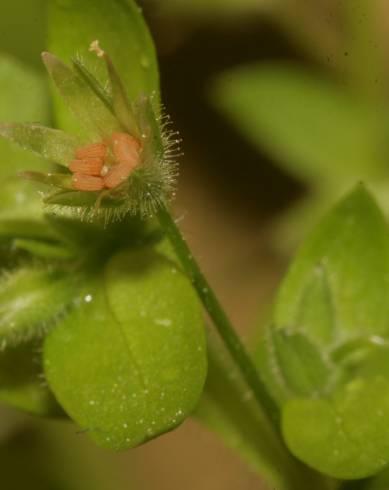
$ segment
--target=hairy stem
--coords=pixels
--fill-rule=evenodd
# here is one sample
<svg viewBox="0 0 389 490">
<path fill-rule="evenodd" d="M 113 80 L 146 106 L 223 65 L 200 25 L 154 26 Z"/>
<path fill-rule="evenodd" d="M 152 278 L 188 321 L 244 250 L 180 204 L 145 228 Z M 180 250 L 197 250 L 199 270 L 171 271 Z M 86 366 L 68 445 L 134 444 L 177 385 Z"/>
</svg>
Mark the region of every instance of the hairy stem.
<svg viewBox="0 0 389 490">
<path fill-rule="evenodd" d="M 202 272 L 198 264 L 194 258 L 174 219 L 168 210 L 163 207 L 160 211 L 158 216 L 161 225 L 175 250 L 184 270 L 189 277 L 196 290 L 198 295 L 225 345 L 248 385 L 261 408 L 269 420 L 274 426 L 277 432 L 279 432 L 278 423 L 279 414 L 278 409 L 266 390 L 266 388 L 260 378 L 255 365 L 250 357 L 216 296 Z"/>
</svg>

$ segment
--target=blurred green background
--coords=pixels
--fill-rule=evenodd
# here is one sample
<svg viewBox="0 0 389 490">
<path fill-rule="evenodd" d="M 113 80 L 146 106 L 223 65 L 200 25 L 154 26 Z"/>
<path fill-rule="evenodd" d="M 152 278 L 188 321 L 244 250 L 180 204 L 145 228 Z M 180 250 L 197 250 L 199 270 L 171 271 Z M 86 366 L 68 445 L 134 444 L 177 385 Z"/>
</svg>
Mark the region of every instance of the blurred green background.
<svg viewBox="0 0 389 490">
<path fill-rule="evenodd" d="M 383 0 L 145 0 L 141 4 L 155 39 L 160 58 L 162 89 L 165 105 L 184 141 L 179 190 L 175 207 L 188 240 L 230 315 L 247 341 L 255 339 L 271 304 L 272 296 L 291 255 L 309 229 L 343 192 L 360 180 L 367 182 L 388 215 L 389 209 L 389 173 L 388 46 L 385 34 L 389 27 L 389 4 Z M 3 489 L 106 490 L 136 489 L 243 490 L 266 488 L 258 475 L 248 468 L 212 434 L 192 419 L 176 431 L 131 452 L 117 455 L 95 448 L 71 423 L 37 420 L 0 406 L 0 471 Z M 45 0 L 14 0 L 0 5 L 0 120 L 48 120 L 50 116 L 40 53 L 45 49 Z M 0 176 L 39 164 L 1 141 L 0 146 Z M 36 93 L 34 107 L 23 102 L 25 90 Z"/>
</svg>

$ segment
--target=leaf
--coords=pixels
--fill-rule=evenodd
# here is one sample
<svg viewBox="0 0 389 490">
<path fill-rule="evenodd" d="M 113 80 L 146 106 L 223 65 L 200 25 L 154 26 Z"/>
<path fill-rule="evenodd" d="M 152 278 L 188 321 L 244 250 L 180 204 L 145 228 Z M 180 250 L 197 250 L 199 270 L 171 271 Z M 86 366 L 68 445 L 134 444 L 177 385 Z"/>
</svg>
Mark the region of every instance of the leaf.
<svg viewBox="0 0 389 490">
<path fill-rule="evenodd" d="M 320 471 L 341 479 L 354 479 L 361 478 L 378 473 L 387 466 L 389 459 L 389 438 L 387 434 L 387 419 L 389 415 L 389 380 L 378 377 L 370 379 L 356 379 L 351 381 L 338 393 L 326 399 L 292 399 L 286 405 L 283 411 L 282 429 L 287 443 L 292 453 Z"/>
<path fill-rule="evenodd" d="M 294 395 L 307 395 L 325 393 L 329 386 L 333 381 L 332 365 L 327 358 L 323 357 L 315 345 L 308 340 L 305 336 L 288 329 L 277 330 L 271 327 L 266 330 L 263 341 L 258 352 L 263 364 L 261 374 L 274 400 L 281 404 Z"/>
<path fill-rule="evenodd" d="M 274 316 L 275 323 L 280 326 L 289 325 L 298 326 L 300 332 L 306 333 L 309 337 L 323 345 L 329 346 L 340 341 L 344 342 L 353 338 L 374 335 L 389 335 L 389 309 L 388 296 L 389 276 L 387 224 L 376 204 L 362 186 L 358 186 L 352 193 L 340 202 L 305 243 L 293 263 L 279 291 Z"/>
<path fill-rule="evenodd" d="M 304 182 L 319 188 L 343 189 L 344 185 L 353 185 L 357 179 L 371 178 L 378 180 L 386 173 L 386 165 L 381 140 L 383 136 L 380 114 L 375 108 L 364 104 L 329 81 L 312 73 L 291 65 L 278 63 L 265 65 L 261 63 L 233 70 L 222 75 L 216 80 L 212 93 L 215 102 L 249 141 L 261 150 L 265 149 L 283 167 Z"/>
<path fill-rule="evenodd" d="M 44 78 L 33 70 L 27 66 L 9 56 L 1 54 L 0 59 L 0 121 L 12 121 L 16 122 L 29 121 L 34 121 L 47 122 L 49 118 L 49 109 L 47 89 Z M 0 177 L 15 175 L 18 171 L 23 169 L 40 170 L 46 169 L 47 165 L 43 164 L 41 159 L 36 157 L 30 153 L 17 148 L 12 145 L 8 142 L 0 140 Z"/>
<path fill-rule="evenodd" d="M 44 352 L 46 377 L 57 398 L 68 414 L 102 446 L 117 450 L 136 446 L 179 425 L 196 406 L 204 384 L 206 371 L 205 343 L 201 310 L 194 292 L 187 278 L 179 272 L 173 263 L 150 249 L 137 249 L 119 252 L 108 263 L 103 274 L 96 277 L 84 291 L 80 305 L 55 329 L 46 338 Z"/>
<path fill-rule="evenodd" d="M 362 186 L 358 186 L 326 217 L 302 247 L 280 288 L 274 308 L 273 322 L 259 348 L 258 357 L 264 382 L 282 409 L 282 429 L 286 442 L 293 453 L 308 465 L 323 473 L 342 479 L 362 478 L 378 472 L 389 463 L 389 437 L 385 425 L 389 412 L 389 365 L 385 351 L 389 334 L 389 238 L 385 219 L 368 193 Z"/>
<path fill-rule="evenodd" d="M 103 138 L 107 138 L 113 133 L 120 130 L 119 123 L 107 107 L 103 102 L 90 87 L 88 83 L 82 78 L 72 69 L 55 56 L 49 53 L 43 53 L 42 57 L 47 69 L 60 93 L 68 106 L 84 127 L 90 141 L 99 141 Z"/>
<path fill-rule="evenodd" d="M 74 159 L 75 150 L 80 146 L 78 139 L 62 131 L 49 128 L 36 124 L 18 123 L 0 124 L 0 125 L 0 136 L 16 143 L 22 148 L 33 152 L 48 160 L 62 165 L 67 167 L 71 160 Z"/>
<path fill-rule="evenodd" d="M 50 2 L 49 11 L 49 49 L 58 56 L 68 62 L 78 54 L 87 68 L 99 81 L 103 87 L 107 83 L 107 75 L 105 66 L 94 54 L 89 52 L 89 47 L 92 41 L 98 39 L 102 48 L 109 54 L 118 70 L 123 81 L 130 101 L 138 99 L 141 94 L 149 95 L 156 92 L 155 105 L 159 111 L 159 77 L 155 49 L 149 32 L 139 8 L 133 0 L 83 0 L 82 3 L 76 0 L 55 0 Z M 56 99 L 57 116 L 60 126 L 66 129 L 73 128 L 75 124 L 64 115 L 64 106 Z"/>
<path fill-rule="evenodd" d="M 58 416 L 62 414 L 62 410 L 58 405 L 44 380 L 41 363 L 41 347 L 38 342 L 32 341 L 0 352 L 0 400 L 16 408 L 36 415 L 45 416 Z"/>
<path fill-rule="evenodd" d="M 4 273 L 0 281 L 0 346 L 3 350 L 9 345 L 14 346 L 34 338 L 39 338 L 50 329 L 66 310 L 69 306 L 75 293 L 75 281 L 63 271 L 59 269 L 34 266 L 29 266 Z"/>
</svg>

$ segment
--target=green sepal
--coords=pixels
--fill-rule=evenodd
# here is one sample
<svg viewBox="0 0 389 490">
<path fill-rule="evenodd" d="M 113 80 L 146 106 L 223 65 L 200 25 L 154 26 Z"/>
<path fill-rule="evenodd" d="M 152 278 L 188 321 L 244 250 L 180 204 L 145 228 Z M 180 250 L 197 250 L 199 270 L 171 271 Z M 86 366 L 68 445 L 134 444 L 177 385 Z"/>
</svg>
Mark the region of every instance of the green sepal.
<svg viewBox="0 0 389 490">
<path fill-rule="evenodd" d="M 103 191 L 104 192 L 85 192 L 73 190 L 67 190 L 63 190 L 46 196 L 43 201 L 48 205 L 58 205 L 79 208 L 85 207 L 108 208 L 115 208 L 123 204 L 123 199 L 112 198 L 111 196 L 115 194 L 116 189 Z"/>
<path fill-rule="evenodd" d="M 136 446 L 177 426 L 194 410 L 202 390 L 206 373 L 205 340 L 201 308 L 188 279 L 176 268 L 175 264 L 149 248 L 117 253 L 108 263 L 103 274 L 90 281 L 80 297 L 80 303 L 64 321 L 46 337 L 44 350 L 45 370 L 49 384 L 66 412 L 100 445 L 117 451 Z"/>
<path fill-rule="evenodd" d="M 95 93 L 98 97 L 112 114 L 114 114 L 112 96 L 100 83 L 88 69 L 84 64 L 80 58 L 73 58 L 72 62 L 74 70 L 78 73 Z"/>
<path fill-rule="evenodd" d="M 20 176 L 24 179 L 42 183 L 46 185 L 51 186 L 62 189 L 71 190 L 72 188 L 72 177 L 70 174 L 60 173 L 46 173 L 30 171 L 22 172 L 21 171 Z"/>
<path fill-rule="evenodd" d="M 126 131 L 134 137 L 139 138 L 140 134 L 138 125 L 132 108 L 122 81 L 110 57 L 104 52 L 104 59 L 106 63 L 108 73 L 111 87 L 113 108 L 117 118 Z"/>
<path fill-rule="evenodd" d="M 88 83 L 73 70 L 52 54 L 48 53 L 43 53 L 42 57 L 48 71 L 63 98 L 73 113 L 84 127 L 91 141 L 99 141 L 102 139 L 110 137 L 112 133 L 120 131 L 120 124 L 102 101 L 90 87 Z"/>
<path fill-rule="evenodd" d="M 142 155 L 145 163 L 151 164 L 156 161 L 163 161 L 164 142 L 162 138 L 162 131 L 155 112 L 151 97 L 149 96 L 142 95 L 136 102 L 134 106 L 134 110 L 136 114 L 136 118 L 139 123 L 139 126 L 143 143 L 143 148 Z"/>
<path fill-rule="evenodd" d="M 67 167 L 70 161 L 74 159 L 74 155 L 76 148 L 80 146 L 80 141 L 76 138 L 60 130 L 52 129 L 38 124 L 22 123 L 11 123 L 5 124 L 3 122 L 0 126 L 0 136 L 16 143 L 22 148 L 33 152 L 48 160 Z"/>
</svg>

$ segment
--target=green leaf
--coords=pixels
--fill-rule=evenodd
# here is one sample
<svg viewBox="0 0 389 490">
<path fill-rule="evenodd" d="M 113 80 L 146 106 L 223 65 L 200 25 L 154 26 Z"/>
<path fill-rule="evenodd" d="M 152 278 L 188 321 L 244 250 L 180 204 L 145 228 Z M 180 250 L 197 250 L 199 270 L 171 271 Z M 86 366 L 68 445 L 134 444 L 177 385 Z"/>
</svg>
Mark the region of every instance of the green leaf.
<svg viewBox="0 0 389 490">
<path fill-rule="evenodd" d="M 62 414 L 61 408 L 58 405 L 44 380 L 41 362 L 41 346 L 39 342 L 32 341 L 0 352 L 0 400 L 14 407 L 28 412 L 34 414 L 44 416 L 56 416 Z"/>
<path fill-rule="evenodd" d="M 294 395 L 311 395 L 325 392 L 333 381 L 332 364 L 320 352 L 314 344 L 309 341 L 307 337 L 290 329 L 276 330 L 270 326 L 266 331 L 258 352 L 263 364 L 262 376 L 273 398 L 280 404 L 286 401 Z M 277 371 L 277 382 L 274 382 L 275 371 Z"/>
<path fill-rule="evenodd" d="M 82 78 L 72 69 L 55 56 L 49 53 L 43 53 L 42 57 L 47 69 L 60 93 L 68 106 L 84 127 L 90 141 L 99 141 L 103 138 L 109 137 L 113 133 L 120 130 L 120 125 L 109 109 L 91 88 L 87 82 Z"/>
<path fill-rule="evenodd" d="M 75 283 L 64 271 L 57 269 L 52 269 L 36 266 L 30 266 L 4 273 L 0 281 L 0 345 L 3 350 L 9 345 L 14 346 L 31 339 L 40 337 L 52 327 L 65 311 L 73 299 Z"/>
<path fill-rule="evenodd" d="M 103 274 L 95 278 L 80 297 L 80 304 L 62 323 L 46 337 L 44 352 L 46 377 L 57 398 L 68 414 L 102 446 L 118 450 L 136 446 L 179 425 L 196 406 L 204 384 L 206 371 L 205 342 L 201 309 L 192 287 L 186 277 L 179 272 L 174 263 L 148 248 L 121 252 L 109 261 Z"/>
<path fill-rule="evenodd" d="M 266 65 L 262 63 L 232 70 L 217 79 L 212 93 L 216 103 L 248 140 L 261 150 L 265 149 L 282 166 L 302 181 L 319 188 L 342 188 L 345 184 L 349 185 L 354 184 L 356 179 L 373 178 L 377 180 L 385 174 L 386 162 L 382 146 L 382 121 L 376 108 L 363 103 L 331 82 L 303 69 L 280 63 Z"/>
<path fill-rule="evenodd" d="M 263 380 L 282 409 L 282 430 L 288 446 L 295 455 L 313 468 L 337 478 L 362 478 L 376 473 L 389 463 L 389 436 L 384 426 L 389 415 L 389 364 L 385 355 L 389 336 L 389 241 L 387 225 L 382 214 L 368 193 L 362 186 L 358 186 L 328 215 L 302 247 L 280 288 L 274 308 L 273 325 L 267 332 L 259 347 L 258 354 Z"/>
<path fill-rule="evenodd" d="M 323 221 L 303 246 L 293 263 L 279 291 L 274 316 L 275 323 L 280 326 L 298 326 L 298 330 L 323 345 L 329 346 L 358 337 L 373 335 L 389 335 L 389 305 L 388 299 L 389 273 L 389 259 L 387 225 L 381 212 L 370 196 L 361 185 L 351 192 Z"/>
<path fill-rule="evenodd" d="M 8 56 L 0 54 L 0 121 L 12 121 L 16 122 L 33 121 L 47 122 L 49 118 L 49 109 L 47 88 L 43 77 L 30 68 Z M 41 160 L 30 153 L 17 148 L 8 142 L 0 139 L 0 177 L 11 175 L 15 175 L 21 169 L 42 170 L 47 167 Z"/>
<path fill-rule="evenodd" d="M 378 376 L 370 379 L 356 379 L 349 382 L 340 391 L 325 399 L 292 399 L 285 406 L 283 413 L 282 428 L 287 443 L 293 454 L 322 472 L 341 479 L 353 479 L 362 478 L 379 472 L 387 466 L 389 459 L 389 438 L 387 434 L 387 422 L 389 414 L 389 380 Z"/>
<path fill-rule="evenodd" d="M 11 123 L 9 124 L 0 124 L 0 136 L 16 143 L 22 148 L 33 152 L 50 161 L 63 165 L 67 167 L 72 159 L 73 161 L 76 148 L 81 145 L 78 139 L 62 131 L 49 128 L 37 124 L 17 123 Z"/>
<path fill-rule="evenodd" d="M 87 68 L 104 87 L 107 81 L 107 75 L 104 63 L 93 53 L 89 53 L 89 47 L 92 41 L 98 39 L 102 48 L 109 54 L 118 70 L 126 88 L 130 101 L 138 99 L 141 94 L 149 95 L 156 92 L 155 107 L 159 111 L 159 74 L 154 46 L 149 32 L 139 8 L 133 0 L 84 0 L 80 2 L 76 0 L 52 0 L 49 6 L 49 49 L 58 56 L 68 62 L 78 54 Z M 75 124 L 64 115 L 64 106 L 56 99 L 57 116 L 60 126 L 66 128 L 73 128 Z"/>
</svg>

